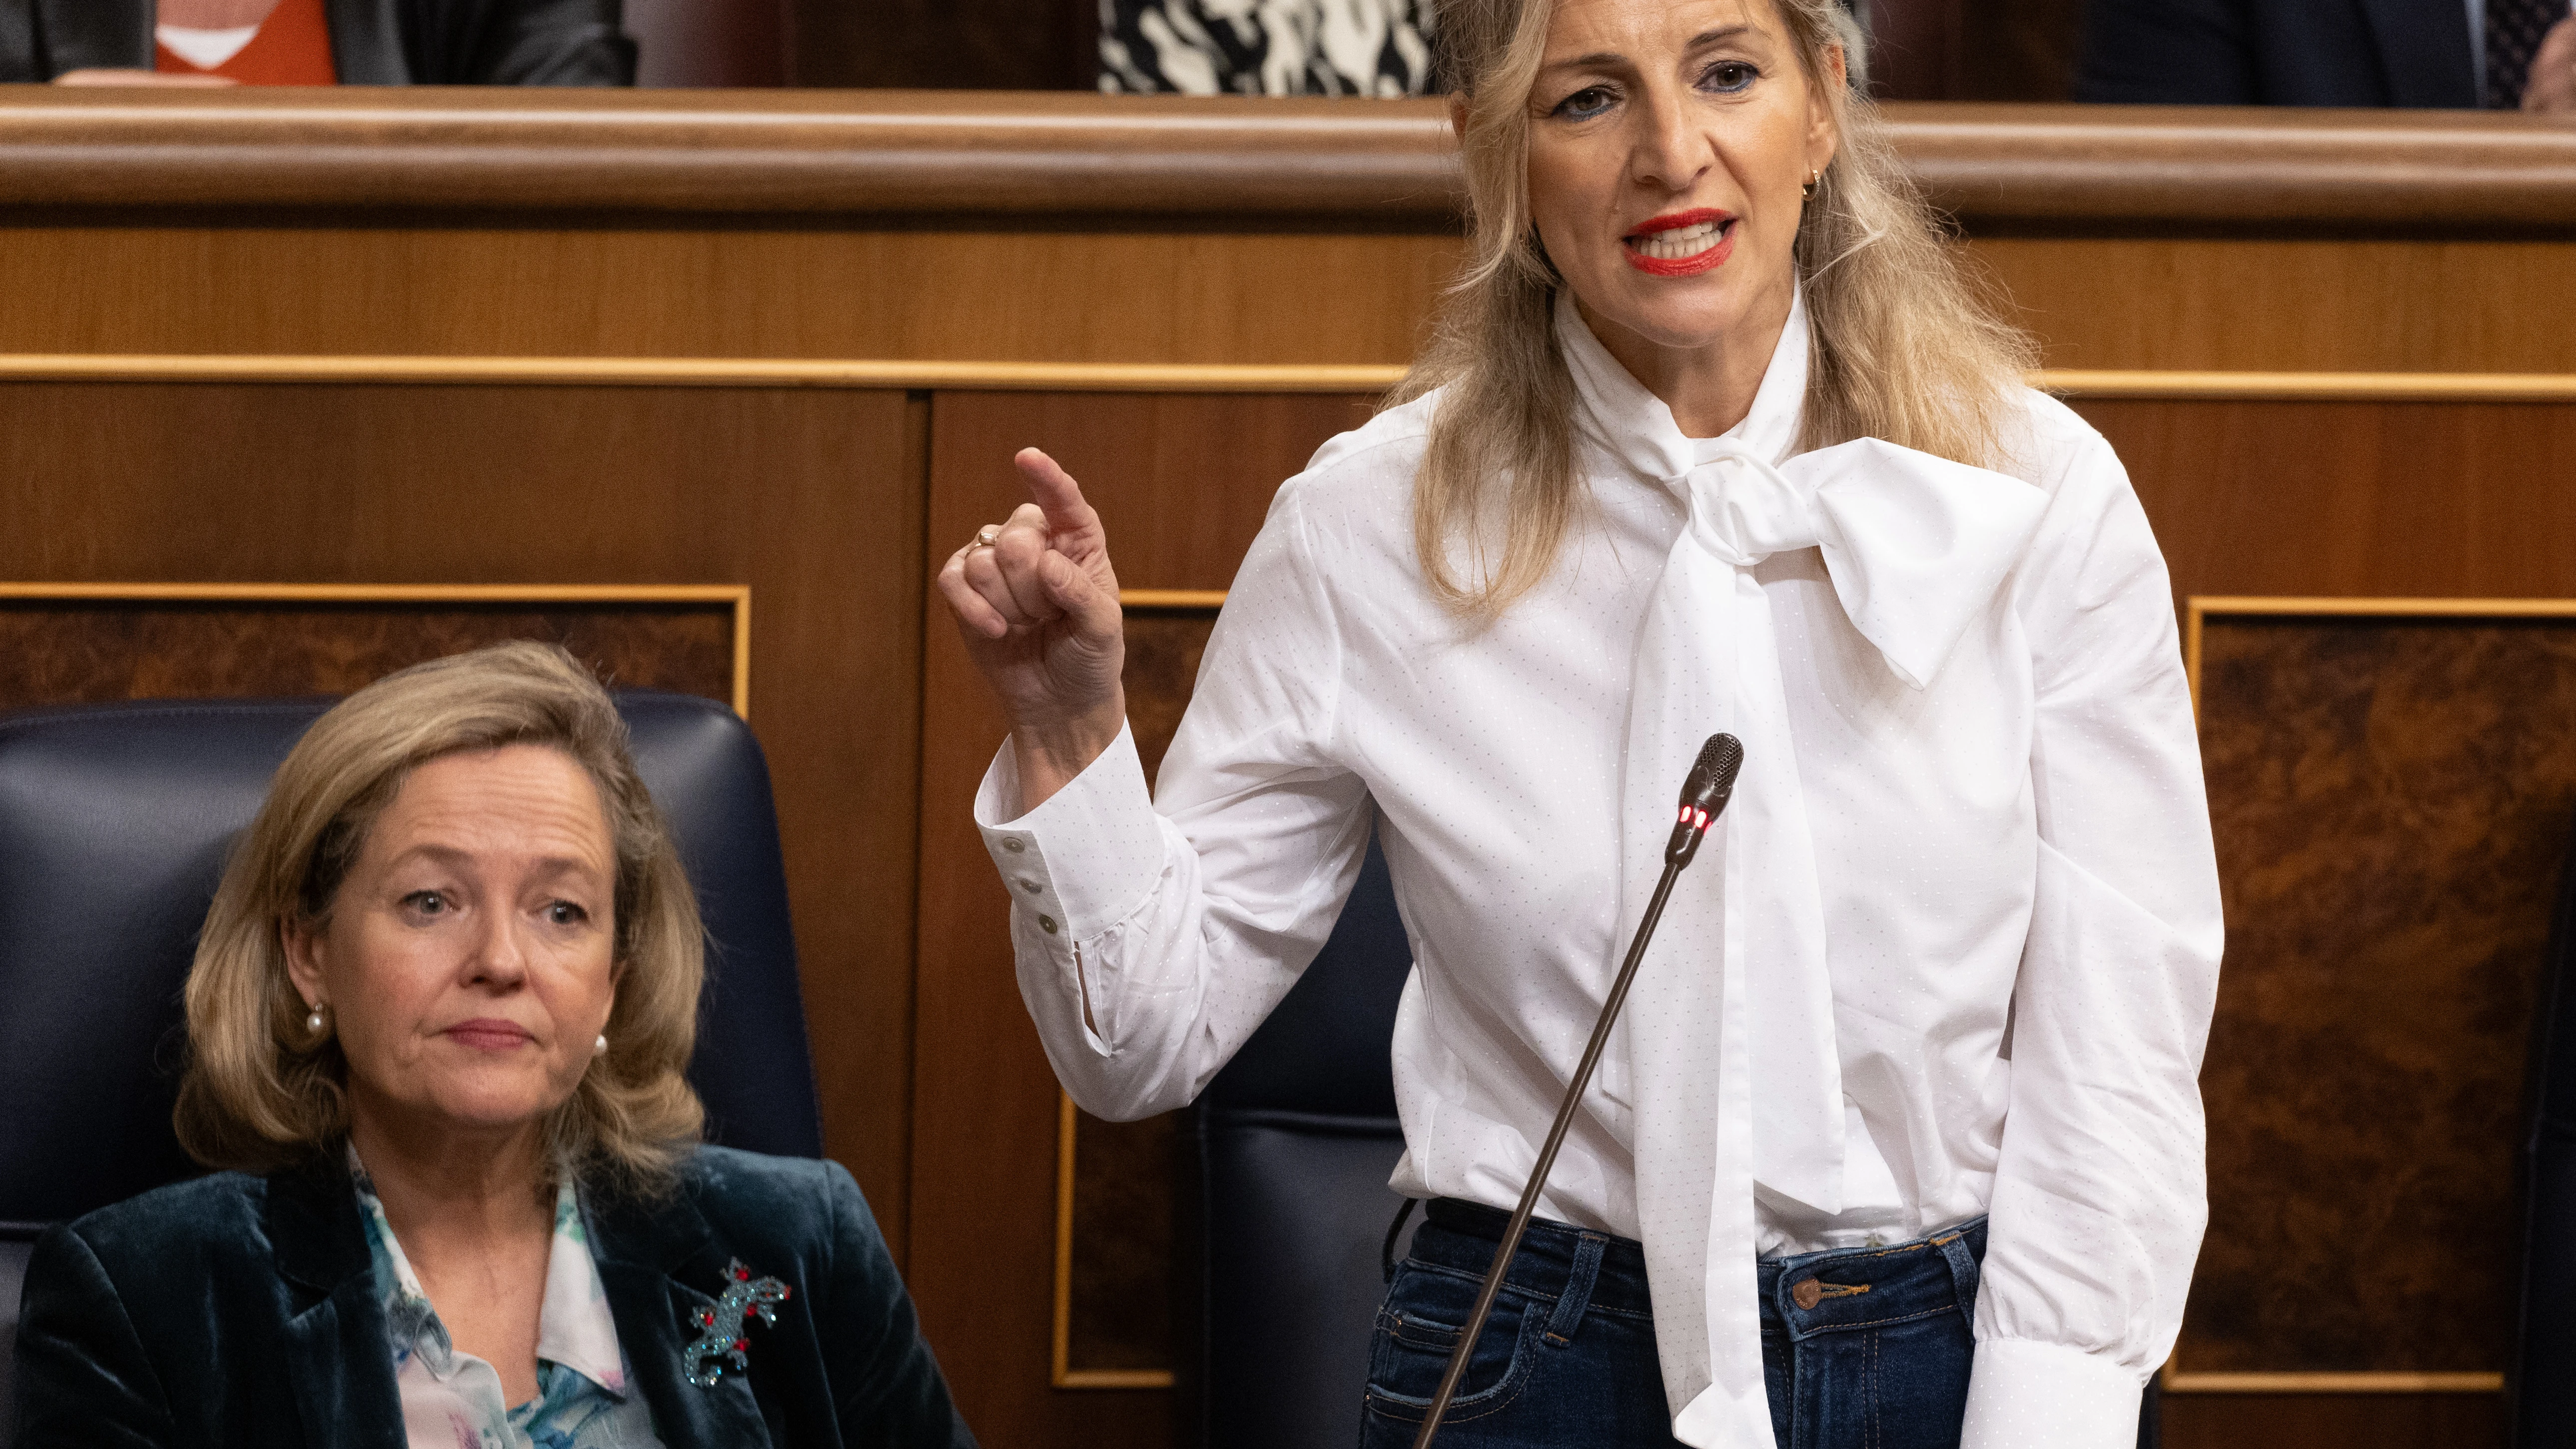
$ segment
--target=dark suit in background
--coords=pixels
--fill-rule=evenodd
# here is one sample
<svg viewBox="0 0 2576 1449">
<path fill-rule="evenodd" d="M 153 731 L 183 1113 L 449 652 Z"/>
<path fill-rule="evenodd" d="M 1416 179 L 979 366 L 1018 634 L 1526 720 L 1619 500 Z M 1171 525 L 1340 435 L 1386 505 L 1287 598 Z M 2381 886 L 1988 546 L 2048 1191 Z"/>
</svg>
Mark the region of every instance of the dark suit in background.
<svg viewBox="0 0 2576 1449">
<path fill-rule="evenodd" d="M 2462 0 L 2091 0 L 2075 99 L 2092 102 L 2340 107 L 2474 108 L 2478 106 L 2469 18 Z"/>
<path fill-rule="evenodd" d="M 634 82 L 637 49 L 620 28 L 621 0 L 325 0 L 333 57 L 341 84 L 624 86 Z M 152 69 L 154 62 L 154 0 L 0 0 L 0 83 L 49 81 L 66 72 L 82 68 Z"/>
</svg>

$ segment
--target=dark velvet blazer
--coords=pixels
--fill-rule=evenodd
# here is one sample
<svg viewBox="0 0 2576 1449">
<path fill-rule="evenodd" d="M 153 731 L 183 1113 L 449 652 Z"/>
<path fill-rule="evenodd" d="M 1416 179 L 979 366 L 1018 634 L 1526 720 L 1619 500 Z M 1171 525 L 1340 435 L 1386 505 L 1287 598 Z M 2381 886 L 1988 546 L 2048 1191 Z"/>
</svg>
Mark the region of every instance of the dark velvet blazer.
<svg viewBox="0 0 2576 1449">
<path fill-rule="evenodd" d="M 622 0 L 324 0 L 334 60 L 342 84 L 622 86 L 634 84 L 637 48 L 620 28 Z M 42 82 L 81 68 L 153 68 L 155 0 L 0 0 L 0 83 Z"/>
<path fill-rule="evenodd" d="M 2081 101 L 2172 104 L 2340 107 L 2477 108 L 2472 34 L 2463 0 L 2091 0 L 2074 96 Z"/>
<path fill-rule="evenodd" d="M 58 1227 L 38 1242 L 27 1269 L 16 1355 L 20 1415 L 15 1449 L 67 1449 L 71 1446 L 404 1447 L 405 1440 L 383 1305 L 375 1290 L 367 1239 L 347 1173 L 334 1164 L 265 1178 L 226 1173 L 162 1188 Z M 657 1203 L 594 1201 L 591 1245 L 625 1355 L 667 1449 L 756 1449 L 760 1446 L 972 1446 L 873 1219 L 849 1173 L 835 1164 L 706 1147 L 684 1167 L 678 1193 Z M 774 1326 L 746 1323 L 748 1372 L 727 1370 L 712 1389 L 688 1383 L 681 1359 L 734 1260 L 792 1287 Z"/>
</svg>

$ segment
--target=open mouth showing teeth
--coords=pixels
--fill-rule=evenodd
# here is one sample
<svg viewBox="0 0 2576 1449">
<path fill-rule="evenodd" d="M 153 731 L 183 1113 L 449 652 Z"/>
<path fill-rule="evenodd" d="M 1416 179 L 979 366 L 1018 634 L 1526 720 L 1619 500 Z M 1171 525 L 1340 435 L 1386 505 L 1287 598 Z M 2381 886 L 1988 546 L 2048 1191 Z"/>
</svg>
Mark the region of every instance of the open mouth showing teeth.
<svg viewBox="0 0 2576 1449">
<path fill-rule="evenodd" d="M 1667 232 L 1647 232 L 1641 237 L 1628 237 L 1628 246 L 1644 257 L 1653 257 L 1661 263 L 1678 263 L 1716 246 L 1735 219 L 1724 221 L 1694 221 L 1688 226 L 1675 226 Z"/>
<path fill-rule="evenodd" d="M 1734 222 L 1730 219 L 1703 221 L 1680 227 L 1626 237 L 1624 241 L 1628 247 L 1646 258 L 1664 261 L 1684 260 L 1709 250 L 1723 238 Z"/>
</svg>

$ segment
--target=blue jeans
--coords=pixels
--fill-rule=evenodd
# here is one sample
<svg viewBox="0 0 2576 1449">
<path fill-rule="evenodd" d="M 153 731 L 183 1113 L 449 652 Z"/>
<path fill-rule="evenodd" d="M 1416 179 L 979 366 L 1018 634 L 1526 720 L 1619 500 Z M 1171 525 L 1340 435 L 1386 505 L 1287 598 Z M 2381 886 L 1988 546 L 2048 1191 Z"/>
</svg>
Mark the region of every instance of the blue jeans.
<svg viewBox="0 0 2576 1449">
<path fill-rule="evenodd" d="M 1767 1396 L 1780 1449 L 1954 1449 L 1960 1439 L 1973 1345 L 1971 1322 L 1986 1229 L 1982 1218 L 1923 1240 L 1882 1248 L 1838 1250 L 1762 1262 L 1757 1271 Z M 1533 1219 L 1436 1441 L 1449 1449 L 1621 1449 L 1672 1446 L 1641 1247 L 1630 1240 Z M 1499 1240 L 1507 1215 L 1481 1205 L 1436 1200 L 1390 1286 L 1373 1339 L 1362 1434 L 1363 1449 L 1402 1449 L 1412 1443 Z"/>
</svg>

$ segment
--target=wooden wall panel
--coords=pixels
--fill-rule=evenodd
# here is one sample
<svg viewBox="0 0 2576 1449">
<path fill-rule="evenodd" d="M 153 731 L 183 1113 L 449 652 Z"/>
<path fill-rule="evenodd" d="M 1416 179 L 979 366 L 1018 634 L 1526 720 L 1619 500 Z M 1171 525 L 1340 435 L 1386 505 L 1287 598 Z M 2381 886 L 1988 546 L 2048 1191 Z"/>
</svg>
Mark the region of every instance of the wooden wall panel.
<svg viewBox="0 0 2576 1449">
<path fill-rule="evenodd" d="M 753 589 L 751 716 L 774 773 L 828 1146 L 855 1171 L 898 1245 L 904 1234 L 919 712 L 909 682 L 918 678 L 922 589 L 918 412 L 901 395 L 785 390 L 89 384 L 0 385 L 0 579 L 23 581 L 195 581 L 341 583 L 727 583 Z"/>
<path fill-rule="evenodd" d="M 1006 730 L 942 608 L 935 604 L 925 627 L 921 831 L 921 874 L 911 1282 L 962 1406 L 982 1437 L 995 1444 L 1166 1443 L 1170 1395 L 1156 1391 L 1060 1390 L 1049 1388 L 1058 1089 L 1019 998 L 1006 934 L 1007 902 L 969 817 L 973 791 Z M 1366 418 L 1367 399 L 1335 395 L 1210 397 L 939 393 L 933 402 L 929 527 L 934 562 L 1026 499 L 1009 459 L 1020 446 L 1044 446 L 1073 472 L 1106 519 L 1123 588 L 1225 588 L 1278 486 L 1326 439 Z"/>
<path fill-rule="evenodd" d="M 2530 1027 L 2558 878 L 2576 828 L 2576 600 L 2563 618 L 2204 615 L 2197 698 L 2230 937 L 2202 1085 L 2209 1118 L 2210 1222 L 2175 1363 L 2176 1372 L 2503 1373 L 2513 1342 L 2520 1249 L 2514 1188 Z"/>
<path fill-rule="evenodd" d="M 2019 321 L 2041 338 L 2050 367 L 2182 370 L 2469 372 L 2576 372 L 2576 333 L 2564 325 L 2566 282 L 2576 251 L 2567 241 L 1980 234 L 1970 246 L 2019 308 Z"/>
<path fill-rule="evenodd" d="M 14 213 L 0 229 L 0 258 L 33 285 L 0 290 L 0 353 L 328 353 L 464 355 L 906 358 L 1106 362 L 1402 364 L 1411 358 L 1459 248 L 1443 231 L 1249 231 L 1175 222 L 1084 230 L 1062 219 L 1010 229 L 959 225 L 710 224 L 671 230 L 565 219 L 552 226 L 454 222 L 406 228 L 346 219 L 148 225 Z M 2547 241 L 2378 241 L 1993 235 L 1971 243 L 2046 345 L 2049 365 L 2082 368 L 2576 372 L 2576 333 L 2560 324 L 2574 245 Z"/>
<path fill-rule="evenodd" d="M 408 665 L 510 640 L 532 639 L 564 645 L 612 687 L 674 690 L 731 703 L 734 679 L 734 609 L 725 603 L 627 604 L 603 603 L 458 605 L 431 601 L 369 601 L 325 604 L 145 599 L 17 598 L 0 597 L 0 708 L 137 699 L 344 694 Z"/>
<path fill-rule="evenodd" d="M 1458 244 L 1449 232 L 1250 231 L 1166 220 L 1153 230 L 1018 218 L 979 226 L 878 218 L 858 223 L 698 220 L 683 228 L 577 216 L 392 226 L 375 216 L 120 222 L 108 217 L 33 218 L 19 211 L 0 224 L 0 253 L 11 276 L 37 282 L 0 290 L 0 352 L 178 352 L 1005 359 L 1045 361 L 1402 363 L 1412 356 L 1428 303 L 1453 266 Z"/>
<path fill-rule="evenodd" d="M 2079 400 L 2074 407 L 2115 446 L 2137 487 L 2171 568 L 2178 598 L 2192 594 L 2519 597 L 2576 596 L 2576 420 L 2576 407 L 2564 404 L 2425 404 Z"/>
</svg>

